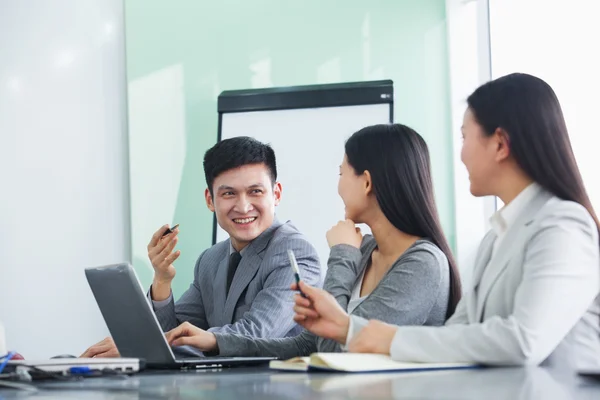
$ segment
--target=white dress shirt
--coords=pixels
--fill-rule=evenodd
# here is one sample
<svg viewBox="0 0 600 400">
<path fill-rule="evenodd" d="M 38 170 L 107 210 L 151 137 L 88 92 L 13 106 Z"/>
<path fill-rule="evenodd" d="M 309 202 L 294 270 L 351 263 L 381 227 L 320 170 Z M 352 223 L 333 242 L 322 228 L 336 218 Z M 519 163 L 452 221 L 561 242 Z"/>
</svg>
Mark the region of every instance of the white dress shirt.
<svg viewBox="0 0 600 400">
<path fill-rule="evenodd" d="M 513 225 L 516 219 L 524 208 L 542 189 L 540 185 L 534 182 L 532 183 L 519 193 L 511 202 L 507 204 L 501 209 L 494 213 L 490 219 L 490 223 L 493 230 L 497 237 L 494 243 L 491 258 L 493 258 L 509 227 Z"/>
</svg>

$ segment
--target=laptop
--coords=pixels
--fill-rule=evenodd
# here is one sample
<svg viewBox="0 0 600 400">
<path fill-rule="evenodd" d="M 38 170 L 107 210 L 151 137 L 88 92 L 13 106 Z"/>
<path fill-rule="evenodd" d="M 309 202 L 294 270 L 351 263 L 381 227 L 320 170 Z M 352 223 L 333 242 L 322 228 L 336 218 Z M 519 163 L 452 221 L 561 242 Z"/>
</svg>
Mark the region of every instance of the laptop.
<svg viewBox="0 0 600 400">
<path fill-rule="evenodd" d="M 165 336 L 152 308 L 150 301 L 144 292 L 133 267 L 128 263 L 122 263 L 113 265 L 89 268 L 85 270 L 86 277 L 98 305 L 112 337 L 122 357 L 144 359 L 147 368 L 213 368 L 267 364 L 276 357 L 183 357 L 176 355 L 166 340 Z"/>
<path fill-rule="evenodd" d="M 36 360 L 12 360 L 7 362 L 7 369 L 4 371 L 11 371 L 11 367 L 15 368 L 19 366 L 34 367 L 39 370 L 43 370 L 47 372 L 59 372 L 64 374 L 73 373 L 79 373 L 109 370 L 124 373 L 135 373 L 140 371 L 144 367 L 144 363 L 136 358 L 60 358 L 58 359 Z"/>
</svg>

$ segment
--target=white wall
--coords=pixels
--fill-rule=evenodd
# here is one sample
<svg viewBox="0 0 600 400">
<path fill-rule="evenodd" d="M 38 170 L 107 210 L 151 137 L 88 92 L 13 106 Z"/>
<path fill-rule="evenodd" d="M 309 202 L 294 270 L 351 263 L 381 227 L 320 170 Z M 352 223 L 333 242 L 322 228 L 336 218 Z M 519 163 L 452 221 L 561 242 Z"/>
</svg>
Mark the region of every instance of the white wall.
<svg viewBox="0 0 600 400">
<path fill-rule="evenodd" d="M 488 9 L 487 0 L 446 0 L 448 44 L 450 72 L 453 145 L 456 236 L 456 258 L 462 277 L 464 288 L 468 289 L 475 257 L 480 241 L 489 228 L 489 219 L 496 206 L 494 197 L 476 198 L 470 194 L 468 174 L 460 159 L 462 143 L 461 127 L 467 98 L 477 87 L 490 79 L 490 64 Z"/>
<path fill-rule="evenodd" d="M 492 73 L 494 78 L 514 72 L 525 72 L 542 78 L 553 87 L 561 103 L 577 161 L 596 212 L 600 211 L 600 190 L 598 150 L 600 143 L 600 128 L 597 121 L 600 110 L 600 28 L 598 22 L 600 15 L 600 0 L 490 0 L 490 10 Z"/>
<path fill-rule="evenodd" d="M 18 351 L 30 359 L 68 353 L 77 355 L 93 342 L 105 336 L 107 331 L 82 271 L 85 267 L 129 260 L 129 215 L 127 171 L 126 104 L 123 17 L 122 0 L 0 0 L 0 292 L 0 316 L 5 328 L 8 348 Z"/>
<path fill-rule="evenodd" d="M 5 338 L 4 329 L 0 320 L 0 355 L 2 355 L 6 354 L 7 351 L 5 342 Z"/>
</svg>

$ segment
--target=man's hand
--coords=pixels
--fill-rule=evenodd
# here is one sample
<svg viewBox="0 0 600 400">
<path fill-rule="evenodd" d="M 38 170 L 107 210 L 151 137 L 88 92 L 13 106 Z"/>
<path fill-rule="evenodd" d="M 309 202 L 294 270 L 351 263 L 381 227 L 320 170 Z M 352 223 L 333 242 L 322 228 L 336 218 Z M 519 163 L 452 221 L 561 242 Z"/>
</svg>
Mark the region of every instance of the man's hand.
<svg viewBox="0 0 600 400">
<path fill-rule="evenodd" d="M 112 338 L 108 337 L 103 340 L 87 349 L 80 357 L 83 358 L 115 358 L 120 357 L 118 350 Z"/>
<path fill-rule="evenodd" d="M 172 233 L 163 236 L 168 229 L 168 225 L 164 225 L 154 233 L 148 246 L 148 256 L 155 272 L 151 292 L 152 299 L 158 301 L 165 300 L 170 296 L 171 290 L 171 283 L 176 273 L 175 267 L 171 264 L 180 256 L 180 250 L 173 251 L 178 239 L 179 228 L 175 228 Z"/>
<path fill-rule="evenodd" d="M 350 352 L 361 353 L 376 353 L 389 355 L 391 350 L 391 344 L 398 328 L 394 326 L 376 320 L 372 320 L 353 337 L 349 344 L 348 349 Z"/>
<path fill-rule="evenodd" d="M 349 327 L 349 317 L 336 300 L 331 294 L 324 290 L 312 287 L 300 281 L 300 290 L 305 294 L 307 298 L 297 295 L 294 296 L 295 304 L 294 309 L 295 313 L 294 320 L 299 324 L 316 335 L 326 338 L 335 340 L 341 344 L 345 344 Z M 297 285 L 293 284 L 291 290 L 298 290 Z"/>
<path fill-rule="evenodd" d="M 172 346 L 180 346 L 189 345 L 206 352 L 217 350 L 217 343 L 215 335 L 193 325 L 188 322 L 184 322 L 176 328 L 166 333 L 167 342 Z"/>
<path fill-rule="evenodd" d="M 325 234 L 330 248 L 339 244 L 347 244 L 357 248 L 360 248 L 362 241 L 362 234 L 359 228 L 355 226 L 354 221 L 347 219 L 343 221 L 340 221 Z"/>
</svg>

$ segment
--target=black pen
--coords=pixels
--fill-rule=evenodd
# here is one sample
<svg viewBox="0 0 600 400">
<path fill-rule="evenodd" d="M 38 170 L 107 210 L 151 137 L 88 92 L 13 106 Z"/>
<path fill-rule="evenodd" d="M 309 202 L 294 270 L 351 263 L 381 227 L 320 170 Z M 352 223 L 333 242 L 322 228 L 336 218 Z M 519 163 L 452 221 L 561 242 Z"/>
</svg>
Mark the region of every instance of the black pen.
<svg viewBox="0 0 600 400">
<path fill-rule="evenodd" d="M 175 225 L 171 228 L 167 228 L 167 230 L 163 233 L 162 237 L 164 237 L 169 234 L 173 233 L 173 231 L 180 225 L 178 224 Z"/>
<path fill-rule="evenodd" d="M 294 254 L 292 250 L 288 250 L 288 254 L 291 266 L 294 271 L 295 278 L 297 286 L 301 296 L 305 298 L 307 298 L 307 297 L 301 290 L 299 285 L 300 281 L 300 273 L 298 265 Z"/>
</svg>

